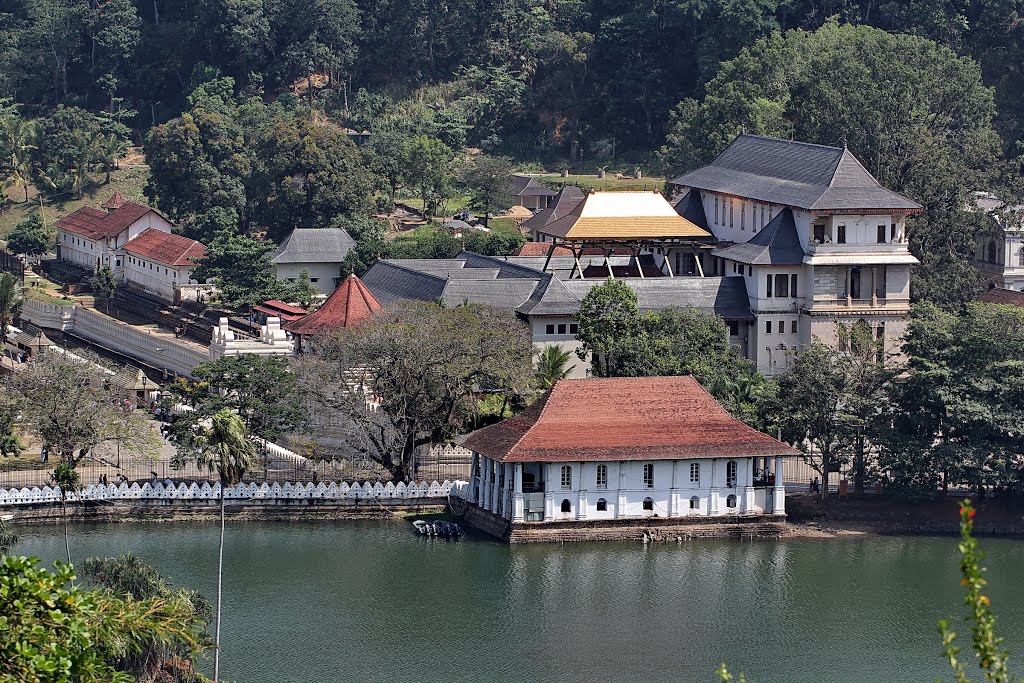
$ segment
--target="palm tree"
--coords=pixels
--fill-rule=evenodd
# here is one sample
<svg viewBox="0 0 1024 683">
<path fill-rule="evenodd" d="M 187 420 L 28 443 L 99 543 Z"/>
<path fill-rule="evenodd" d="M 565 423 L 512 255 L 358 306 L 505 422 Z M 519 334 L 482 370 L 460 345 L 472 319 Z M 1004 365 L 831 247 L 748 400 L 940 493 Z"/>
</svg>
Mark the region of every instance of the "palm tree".
<svg viewBox="0 0 1024 683">
<path fill-rule="evenodd" d="M 196 465 L 200 468 L 206 467 L 210 472 L 217 471 L 220 481 L 220 536 L 218 558 L 217 593 L 214 662 L 214 683 L 219 682 L 219 664 L 221 621 L 223 554 L 225 530 L 225 488 L 240 483 L 246 471 L 258 465 L 255 446 L 250 440 L 244 423 L 238 415 L 225 408 L 214 414 L 210 421 L 210 426 L 205 428 L 193 439 Z"/>
<path fill-rule="evenodd" d="M 16 277 L 8 273 L 1 273 L 0 278 L 0 352 L 6 354 L 7 329 L 23 299 L 23 288 Z"/>
<path fill-rule="evenodd" d="M 568 364 L 572 357 L 572 353 L 563 349 L 561 345 L 556 344 L 545 347 L 538 355 L 536 374 L 538 386 L 543 390 L 550 389 L 556 382 L 569 376 L 576 366 Z"/>
<path fill-rule="evenodd" d="M 68 565 L 72 564 L 70 551 L 68 521 L 66 504 L 68 494 L 77 491 L 81 488 L 81 480 L 74 463 L 63 461 L 56 466 L 51 476 L 52 483 L 60 489 L 65 541 Z"/>
<path fill-rule="evenodd" d="M 104 184 L 109 184 L 111 179 L 111 170 L 118 168 L 118 161 L 127 153 L 128 147 L 127 143 L 113 132 L 106 136 L 99 135 L 97 148 L 98 154 L 98 160 L 102 167 L 105 173 L 105 180 Z"/>
<path fill-rule="evenodd" d="M 24 190 L 24 202 L 28 203 L 28 190 L 32 175 L 32 162 L 31 153 L 35 148 L 34 143 L 38 135 L 38 129 L 33 122 L 14 116 L 8 116 L 0 120 L 0 148 L 8 154 L 7 163 L 10 169 L 7 177 L 4 181 L 5 186 L 14 186 L 21 185 Z"/>
</svg>

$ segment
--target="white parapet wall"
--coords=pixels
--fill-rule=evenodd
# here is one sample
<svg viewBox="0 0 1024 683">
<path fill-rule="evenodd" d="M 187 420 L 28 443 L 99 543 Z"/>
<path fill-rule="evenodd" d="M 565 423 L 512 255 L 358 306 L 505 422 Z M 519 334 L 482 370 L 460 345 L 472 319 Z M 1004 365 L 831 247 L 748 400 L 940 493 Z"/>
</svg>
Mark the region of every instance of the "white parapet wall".
<svg viewBox="0 0 1024 683">
<path fill-rule="evenodd" d="M 209 360 L 216 360 L 225 356 L 231 356 L 245 354 L 268 355 L 292 355 L 294 347 L 293 343 L 281 326 L 280 318 L 270 317 L 261 328 L 261 336 L 257 339 L 240 337 L 230 328 L 228 318 L 222 317 L 213 331 L 213 335 L 209 351 Z"/>
<path fill-rule="evenodd" d="M 345 501 L 363 500 L 396 501 L 422 501 L 426 499 L 446 499 L 454 490 L 457 495 L 466 484 L 462 482 L 440 481 L 402 483 L 358 482 L 282 483 L 242 484 L 226 488 L 224 498 L 232 504 L 302 500 Z M 187 483 L 164 480 L 155 483 L 90 485 L 76 492 L 68 492 L 67 502 L 100 501 L 185 500 L 220 500 L 220 482 Z M 60 487 L 0 488 L 0 507 L 62 502 Z"/>
<path fill-rule="evenodd" d="M 40 327 L 60 330 L 74 335 L 102 347 L 140 361 L 154 368 L 161 368 L 180 375 L 190 376 L 196 366 L 208 360 L 207 354 L 192 345 L 179 342 L 166 336 L 158 335 L 79 306 L 64 306 L 28 299 L 24 303 L 19 317 Z"/>
</svg>

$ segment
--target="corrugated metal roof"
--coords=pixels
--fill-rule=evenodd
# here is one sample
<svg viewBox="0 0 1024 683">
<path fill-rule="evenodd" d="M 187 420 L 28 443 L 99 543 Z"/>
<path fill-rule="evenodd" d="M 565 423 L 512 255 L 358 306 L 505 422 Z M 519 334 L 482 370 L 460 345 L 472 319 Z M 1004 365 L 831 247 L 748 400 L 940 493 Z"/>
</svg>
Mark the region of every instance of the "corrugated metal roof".
<svg viewBox="0 0 1024 683">
<path fill-rule="evenodd" d="M 885 188 L 870 174 L 848 149 L 743 134 L 738 137 L 710 164 L 673 180 L 674 185 L 717 192 L 785 206 L 822 211 L 883 209 L 913 212 L 922 208 L 919 204 Z"/>
</svg>

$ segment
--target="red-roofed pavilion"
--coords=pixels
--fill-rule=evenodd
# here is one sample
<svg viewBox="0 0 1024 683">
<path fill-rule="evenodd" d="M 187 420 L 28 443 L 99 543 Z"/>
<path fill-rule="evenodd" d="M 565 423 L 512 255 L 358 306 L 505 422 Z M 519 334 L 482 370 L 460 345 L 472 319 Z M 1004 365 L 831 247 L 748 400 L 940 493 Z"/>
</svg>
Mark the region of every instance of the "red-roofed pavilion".
<svg viewBox="0 0 1024 683">
<path fill-rule="evenodd" d="M 303 317 L 285 324 L 284 329 L 297 337 L 296 349 L 301 351 L 301 341 L 303 336 L 309 336 L 337 329 L 356 326 L 366 322 L 383 307 L 376 298 L 355 274 L 350 274 L 342 283 L 323 303 L 317 310 Z"/>
<path fill-rule="evenodd" d="M 621 538 L 615 530 L 643 526 L 779 522 L 784 518 L 783 457 L 800 455 L 793 448 L 734 419 L 693 377 L 563 379 L 522 414 L 473 432 L 462 441 L 473 453 L 473 475 L 468 496 L 476 508 L 471 517 L 484 529 L 508 540 L 538 538 L 537 528 L 578 529 L 581 522 L 602 532 L 582 537 Z"/>
</svg>

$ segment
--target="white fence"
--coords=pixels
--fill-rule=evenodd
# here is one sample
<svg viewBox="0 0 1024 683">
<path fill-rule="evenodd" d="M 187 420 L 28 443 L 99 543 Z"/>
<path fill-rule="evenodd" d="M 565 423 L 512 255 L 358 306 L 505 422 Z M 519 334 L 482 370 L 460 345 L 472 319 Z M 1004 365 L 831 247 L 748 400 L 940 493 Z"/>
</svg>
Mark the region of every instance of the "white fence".
<svg viewBox="0 0 1024 683">
<path fill-rule="evenodd" d="M 250 484 L 245 484 L 229 487 L 225 490 L 225 499 L 234 501 L 327 500 L 353 500 L 372 499 L 384 501 L 421 500 L 427 498 L 446 498 L 454 489 L 457 496 L 462 489 L 464 482 L 445 482 L 375 483 L 366 482 L 349 484 L 344 482 Z M 220 483 L 186 484 L 167 480 L 153 484 L 94 484 L 67 495 L 68 502 L 95 501 L 174 500 L 220 500 Z M 0 489 L 0 506 L 48 503 L 59 503 L 61 499 L 60 487 L 41 487 Z"/>
</svg>

